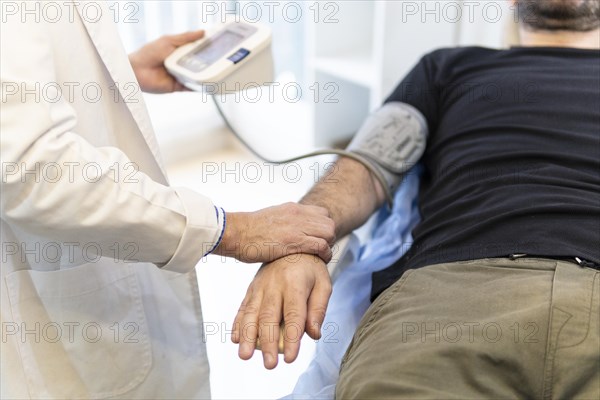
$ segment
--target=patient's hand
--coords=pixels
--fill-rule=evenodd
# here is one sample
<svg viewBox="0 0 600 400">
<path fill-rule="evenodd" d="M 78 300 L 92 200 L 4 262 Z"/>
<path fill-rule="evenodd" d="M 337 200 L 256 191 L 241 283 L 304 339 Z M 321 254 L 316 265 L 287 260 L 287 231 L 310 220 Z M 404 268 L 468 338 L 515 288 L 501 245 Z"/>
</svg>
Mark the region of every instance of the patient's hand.
<svg viewBox="0 0 600 400">
<path fill-rule="evenodd" d="M 335 224 L 329 216 L 327 209 L 321 207 L 288 203 L 250 213 L 226 213 L 227 221 L 223 238 L 221 242 L 213 253 L 235 258 L 244 262 L 269 262 L 291 254 L 305 253 L 317 255 L 326 262 L 330 261 L 332 254 L 331 247 L 335 241 Z"/>
<path fill-rule="evenodd" d="M 286 257 L 261 267 L 250 286 L 235 319 L 232 341 L 239 344 L 239 357 L 246 360 L 251 358 L 254 352 L 257 338 L 260 340 L 265 368 L 272 369 L 278 365 L 278 345 L 280 333 L 280 324 L 283 316 L 284 328 L 284 360 L 288 363 L 294 362 L 298 354 L 301 339 L 305 331 L 316 341 L 321 335 L 321 329 L 332 288 L 329 274 L 325 264 L 320 258 L 312 255 L 301 254 Z"/>
</svg>

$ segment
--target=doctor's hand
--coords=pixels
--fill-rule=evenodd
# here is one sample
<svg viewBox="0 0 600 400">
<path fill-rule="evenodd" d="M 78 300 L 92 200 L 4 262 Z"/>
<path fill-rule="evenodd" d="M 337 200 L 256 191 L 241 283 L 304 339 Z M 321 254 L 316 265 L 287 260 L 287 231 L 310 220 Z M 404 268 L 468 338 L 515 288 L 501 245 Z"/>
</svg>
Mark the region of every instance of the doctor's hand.
<svg viewBox="0 0 600 400">
<path fill-rule="evenodd" d="M 332 255 L 331 247 L 335 242 L 335 222 L 330 218 L 328 210 L 322 207 L 290 203 L 280 205 L 249 213 L 227 213 L 225 231 L 219 246 L 215 249 L 214 254 L 235 258 L 243 262 L 251 263 L 258 262 L 269 262 L 291 254 L 305 253 L 317 255 L 326 262 L 330 262 Z"/>
<path fill-rule="evenodd" d="M 262 350 L 264 366 L 268 369 L 276 368 L 278 361 L 278 348 L 281 334 L 283 338 L 285 363 L 291 363 L 296 359 L 300 346 L 300 341 L 305 331 L 311 338 L 318 340 L 321 336 L 321 330 L 332 289 L 330 277 L 324 262 L 316 256 L 303 254 L 286 257 L 261 267 L 250 286 L 237 314 L 234 321 L 232 336 L 232 341 L 239 345 L 239 357 L 245 360 L 252 358 L 258 339 Z"/>
<path fill-rule="evenodd" d="M 166 93 L 186 90 L 167 70 L 164 66 L 165 59 L 179 47 L 188 43 L 201 39 L 204 35 L 204 31 L 188 32 L 176 35 L 167 35 L 149 43 L 135 52 L 129 55 L 129 59 L 142 90 L 149 93 Z"/>
</svg>

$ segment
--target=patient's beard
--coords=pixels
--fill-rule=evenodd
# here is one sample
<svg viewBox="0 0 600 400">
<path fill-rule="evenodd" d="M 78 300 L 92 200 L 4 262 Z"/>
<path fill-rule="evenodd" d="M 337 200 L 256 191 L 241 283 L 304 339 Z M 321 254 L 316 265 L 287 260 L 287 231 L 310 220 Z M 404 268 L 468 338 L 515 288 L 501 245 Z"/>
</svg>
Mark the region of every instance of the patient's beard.
<svg viewBox="0 0 600 400">
<path fill-rule="evenodd" d="M 561 30 L 581 32 L 587 32 L 600 28 L 600 0 L 518 0 L 518 10 L 521 21 L 529 28 L 535 30 L 545 30 L 552 31 Z"/>
</svg>

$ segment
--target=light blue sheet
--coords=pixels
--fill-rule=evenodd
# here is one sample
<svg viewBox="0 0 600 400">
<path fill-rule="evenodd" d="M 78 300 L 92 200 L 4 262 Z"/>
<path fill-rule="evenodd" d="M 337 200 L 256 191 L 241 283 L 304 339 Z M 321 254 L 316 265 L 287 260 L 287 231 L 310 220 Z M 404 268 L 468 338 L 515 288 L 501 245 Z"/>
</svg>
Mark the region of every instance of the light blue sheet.
<svg viewBox="0 0 600 400">
<path fill-rule="evenodd" d="M 415 167 L 406 177 L 396 193 L 394 205 L 391 213 L 385 206 L 378 212 L 375 225 L 369 240 L 362 246 L 356 237 L 352 238 L 349 247 L 349 252 L 338 262 L 350 264 L 336 279 L 323 327 L 323 336 L 317 344 L 314 358 L 307 369 L 300 377 L 292 393 L 284 399 L 333 399 L 341 361 L 361 318 L 370 304 L 371 278 L 372 273 L 390 266 L 406 252 L 412 242 L 411 231 L 420 219 L 417 203 L 420 169 Z"/>
</svg>

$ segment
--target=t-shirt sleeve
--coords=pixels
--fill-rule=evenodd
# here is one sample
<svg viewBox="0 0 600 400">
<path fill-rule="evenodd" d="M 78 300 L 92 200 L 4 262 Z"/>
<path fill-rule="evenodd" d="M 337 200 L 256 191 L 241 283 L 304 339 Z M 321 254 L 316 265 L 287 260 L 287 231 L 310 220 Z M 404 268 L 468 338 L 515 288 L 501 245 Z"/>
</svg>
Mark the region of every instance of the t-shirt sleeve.
<svg viewBox="0 0 600 400">
<path fill-rule="evenodd" d="M 435 80 L 437 69 L 437 63 L 435 57 L 435 53 L 429 53 L 423 57 L 411 71 L 406 76 L 394 90 L 390 96 L 386 99 L 385 103 L 392 102 L 402 102 L 411 105 L 417 109 L 425 116 L 428 126 L 430 132 L 434 132 L 438 122 L 438 114 L 439 92 Z"/>
</svg>

